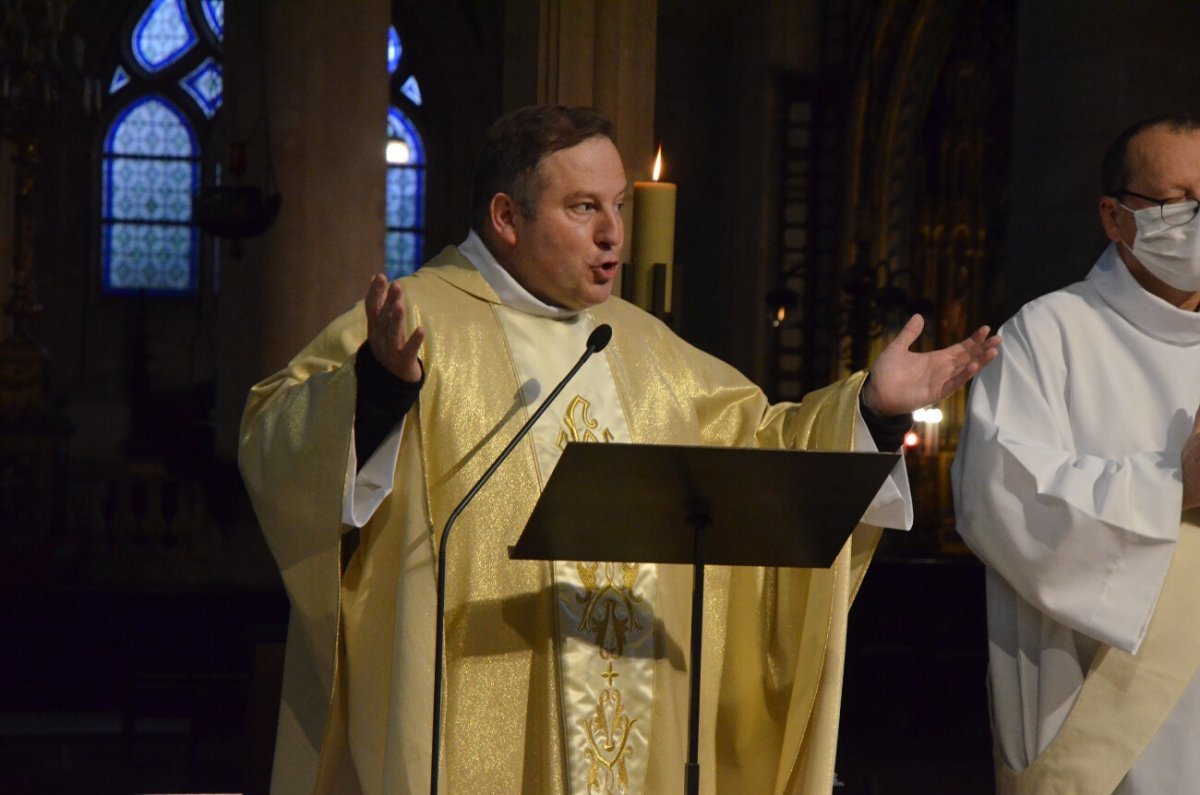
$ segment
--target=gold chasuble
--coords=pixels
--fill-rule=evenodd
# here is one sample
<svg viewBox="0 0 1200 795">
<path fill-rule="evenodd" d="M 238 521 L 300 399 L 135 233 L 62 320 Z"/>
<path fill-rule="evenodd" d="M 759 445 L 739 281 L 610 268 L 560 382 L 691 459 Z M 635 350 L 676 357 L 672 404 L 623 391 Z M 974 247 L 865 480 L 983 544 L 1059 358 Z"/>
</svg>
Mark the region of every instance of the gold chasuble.
<svg viewBox="0 0 1200 795">
<path fill-rule="evenodd" d="M 451 247 L 405 282 L 409 328 L 424 325 L 424 386 L 403 427 L 394 488 L 361 531 L 340 524 L 355 405 L 354 356 L 367 331 L 361 305 L 339 317 L 283 370 L 253 388 L 243 421 L 240 466 L 292 603 L 273 792 L 412 793 L 429 790 L 436 548 L 449 514 L 583 350 L 582 340 L 600 322 L 613 326 L 612 343 L 592 359 L 458 519 L 448 551 L 443 776 L 445 793 L 667 793 L 682 790 L 687 734 L 691 569 L 687 566 L 513 561 L 506 556 L 531 512 L 561 446 L 567 440 L 851 450 L 862 373 L 810 395 L 800 404 L 769 405 L 760 390 L 729 366 L 690 346 L 649 315 L 615 297 L 568 320 L 532 317 L 503 306 L 476 269 Z M 879 537 L 878 529 L 862 525 L 828 571 L 707 567 L 699 761 L 705 793 L 829 793 L 832 785 L 848 609 Z M 597 472 L 594 487 L 605 489 L 605 473 Z"/>
</svg>

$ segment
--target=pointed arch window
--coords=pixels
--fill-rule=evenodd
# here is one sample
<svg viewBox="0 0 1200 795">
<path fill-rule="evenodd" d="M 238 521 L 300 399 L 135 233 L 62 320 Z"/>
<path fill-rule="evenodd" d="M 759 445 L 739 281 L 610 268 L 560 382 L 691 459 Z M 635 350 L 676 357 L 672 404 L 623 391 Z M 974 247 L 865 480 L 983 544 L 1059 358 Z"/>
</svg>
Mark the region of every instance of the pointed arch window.
<svg viewBox="0 0 1200 795">
<path fill-rule="evenodd" d="M 418 80 L 411 72 L 401 39 L 395 26 L 389 26 L 387 40 L 387 61 L 390 78 L 390 103 L 387 120 L 388 142 L 386 151 L 387 167 L 386 198 L 386 269 L 390 279 L 412 273 L 422 264 L 424 253 L 426 160 L 424 140 L 412 117 L 420 112 L 423 100 Z"/>
<path fill-rule="evenodd" d="M 100 254 L 102 290 L 108 294 L 148 293 L 184 295 L 196 293 L 202 250 L 199 230 L 192 223 L 191 198 L 206 178 L 206 144 L 222 102 L 223 84 L 221 49 L 223 34 L 223 0 L 145 0 L 134 9 L 115 54 L 110 57 L 109 96 L 101 145 L 100 172 Z"/>
</svg>

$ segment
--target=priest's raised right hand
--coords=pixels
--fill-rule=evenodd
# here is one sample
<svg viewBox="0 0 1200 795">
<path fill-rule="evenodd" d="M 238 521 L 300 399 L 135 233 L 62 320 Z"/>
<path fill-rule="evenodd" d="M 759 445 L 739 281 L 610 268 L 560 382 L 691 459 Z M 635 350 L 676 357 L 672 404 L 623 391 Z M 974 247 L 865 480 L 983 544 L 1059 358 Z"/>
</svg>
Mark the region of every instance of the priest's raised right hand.
<svg viewBox="0 0 1200 795">
<path fill-rule="evenodd" d="M 381 273 L 372 276 L 364 303 L 367 321 L 368 340 L 372 353 L 378 362 L 390 372 L 403 380 L 413 383 L 420 382 L 422 374 L 417 355 L 424 338 L 424 330 L 419 326 L 406 338 L 404 327 L 405 312 L 403 288 L 398 280 L 389 283 L 385 275 Z"/>
</svg>

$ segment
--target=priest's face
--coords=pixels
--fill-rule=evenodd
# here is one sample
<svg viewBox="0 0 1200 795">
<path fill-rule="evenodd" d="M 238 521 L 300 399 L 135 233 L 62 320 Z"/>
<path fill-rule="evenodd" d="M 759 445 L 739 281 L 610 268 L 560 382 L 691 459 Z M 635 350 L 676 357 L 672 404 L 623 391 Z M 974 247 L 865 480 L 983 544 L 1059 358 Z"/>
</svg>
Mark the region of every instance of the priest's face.
<svg viewBox="0 0 1200 795">
<path fill-rule="evenodd" d="M 1128 184 L 1123 187 L 1132 193 L 1102 197 L 1100 201 L 1101 220 L 1109 239 L 1118 243 L 1118 253 L 1136 280 L 1149 292 L 1178 306 L 1194 310 L 1200 303 L 1200 292 L 1172 287 L 1155 276 L 1134 254 L 1138 228 L 1133 212 L 1155 207 L 1157 203 L 1149 198 L 1182 202 L 1200 197 L 1200 132 L 1189 130 L 1175 130 L 1165 125 L 1156 125 L 1139 132 L 1128 143 L 1126 159 L 1129 172 Z"/>
<path fill-rule="evenodd" d="M 1142 131 L 1129 141 L 1127 157 L 1129 172 L 1129 183 L 1124 187 L 1141 195 L 1164 199 L 1200 198 L 1200 133 L 1193 131 L 1176 131 L 1165 125 L 1157 125 Z M 1154 204 L 1139 196 L 1122 195 L 1110 198 L 1107 205 L 1101 204 L 1102 213 L 1107 208 L 1112 214 L 1108 217 L 1102 217 L 1106 224 L 1110 239 L 1123 241 L 1128 246 L 1132 246 L 1137 226 L 1129 212 L 1120 213 L 1114 199 L 1118 199 L 1134 211 Z"/>
<path fill-rule="evenodd" d="M 514 201 L 501 216 L 500 236 L 505 254 L 497 259 L 524 288 L 547 304 L 572 309 L 586 309 L 608 299 L 618 272 L 624 233 L 620 210 L 625 198 L 627 185 L 624 169 L 617 149 L 607 137 L 597 136 L 546 156 L 539 164 L 536 179 L 540 190 L 531 216 L 526 216 Z"/>
</svg>

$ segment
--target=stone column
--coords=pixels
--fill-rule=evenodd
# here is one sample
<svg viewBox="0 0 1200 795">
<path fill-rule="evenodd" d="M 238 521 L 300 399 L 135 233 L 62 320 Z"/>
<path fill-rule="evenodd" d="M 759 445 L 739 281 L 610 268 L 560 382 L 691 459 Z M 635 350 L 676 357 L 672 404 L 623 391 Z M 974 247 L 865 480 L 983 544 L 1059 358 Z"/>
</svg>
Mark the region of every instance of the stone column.
<svg viewBox="0 0 1200 795">
<path fill-rule="evenodd" d="M 537 4 L 513 0 L 506 6 L 504 106 L 507 110 L 533 103 L 555 103 L 595 107 L 613 120 L 616 129 L 615 142 L 624 162 L 629 182 L 649 179 L 656 147 L 654 114 L 657 25 L 657 0 L 542 0 Z M 629 203 L 623 216 L 626 224 L 626 259 L 628 255 L 632 220 Z"/>
<path fill-rule="evenodd" d="M 384 268 L 384 203 L 387 85 L 385 33 L 391 16 L 387 0 L 259 0 L 227 5 L 225 136 L 249 140 L 247 181 L 263 184 L 269 159 L 283 204 L 276 223 L 264 236 L 246 241 L 241 258 L 231 259 L 227 246 L 222 261 L 218 348 L 217 449 L 223 457 L 235 457 L 237 429 L 248 386 L 281 367 L 328 322 L 364 295 L 370 276 Z"/>
</svg>

